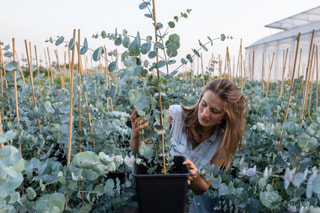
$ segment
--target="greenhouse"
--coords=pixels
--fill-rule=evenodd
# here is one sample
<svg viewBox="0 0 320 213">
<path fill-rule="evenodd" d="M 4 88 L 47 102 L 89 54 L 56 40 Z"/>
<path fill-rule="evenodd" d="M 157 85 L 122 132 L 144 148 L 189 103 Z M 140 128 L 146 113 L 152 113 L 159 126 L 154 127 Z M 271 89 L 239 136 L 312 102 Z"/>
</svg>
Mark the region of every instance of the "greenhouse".
<svg viewBox="0 0 320 213">
<path fill-rule="evenodd" d="M 312 37 L 313 37 L 313 44 L 315 44 L 315 52 L 318 47 L 320 42 L 320 6 L 314 8 L 266 25 L 265 27 L 282 30 L 281 32 L 265 37 L 255 42 L 246 48 L 246 70 L 253 70 L 254 79 L 265 79 L 269 78 L 269 72 L 271 71 L 270 76 L 270 80 L 276 80 L 281 79 L 283 68 L 285 66 L 287 71 L 292 71 L 296 50 L 298 33 L 301 33 L 297 61 L 297 69 L 295 73 L 295 77 L 305 75 L 306 66 L 307 67 Z M 288 72 L 285 77 L 288 78 Z M 312 35 L 314 30 L 314 36 Z"/>
</svg>

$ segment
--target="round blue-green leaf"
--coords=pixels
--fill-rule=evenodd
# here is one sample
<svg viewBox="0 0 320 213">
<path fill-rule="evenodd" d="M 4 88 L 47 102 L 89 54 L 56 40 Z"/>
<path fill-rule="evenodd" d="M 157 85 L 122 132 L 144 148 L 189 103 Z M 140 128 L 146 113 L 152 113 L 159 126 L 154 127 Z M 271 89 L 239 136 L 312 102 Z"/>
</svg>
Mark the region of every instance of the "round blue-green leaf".
<svg viewBox="0 0 320 213">
<path fill-rule="evenodd" d="M 88 49 L 88 45 L 87 38 L 85 38 L 84 41 L 82 48 L 80 50 L 80 55 L 82 55 L 86 53 Z"/>
<path fill-rule="evenodd" d="M 126 48 L 128 48 L 130 44 L 130 38 L 128 37 L 124 37 L 123 41 L 122 42 L 123 46 Z"/>
<path fill-rule="evenodd" d="M 104 187 L 104 192 L 107 197 L 114 197 L 115 193 L 113 189 L 115 185 L 114 181 L 112 180 L 114 179 L 109 178 L 106 182 L 106 183 Z"/>
<path fill-rule="evenodd" d="M 192 49 L 192 50 L 196 56 L 197 55 L 199 57 L 201 57 L 199 53 L 196 49 Z"/>
<path fill-rule="evenodd" d="M 117 66 L 117 61 L 118 60 L 114 61 L 108 65 L 108 68 L 109 72 L 114 72 L 116 70 Z"/>
<path fill-rule="evenodd" d="M 190 61 L 188 62 L 193 63 L 193 59 L 191 55 L 189 54 L 185 57 Z"/>
<path fill-rule="evenodd" d="M 10 49 L 10 45 L 6 45 L 3 50 L 7 50 Z"/>
<path fill-rule="evenodd" d="M 211 186 L 215 189 L 217 189 L 221 186 L 222 180 L 220 176 L 219 176 L 215 178 L 214 178 L 211 184 Z"/>
<path fill-rule="evenodd" d="M 72 50 L 73 50 L 75 43 L 75 39 L 71 38 L 69 42 L 69 49 Z"/>
<path fill-rule="evenodd" d="M 145 97 L 146 96 L 143 90 L 135 89 L 131 89 L 128 93 L 130 102 L 134 105 L 137 104 L 139 104 Z"/>
<path fill-rule="evenodd" d="M 155 51 L 151 51 L 148 53 L 148 57 L 151 59 L 155 58 L 156 56 L 156 52 Z"/>
<path fill-rule="evenodd" d="M 65 196 L 61 193 L 55 193 L 51 194 L 46 194 L 40 197 L 41 198 L 37 201 L 35 211 L 36 213 L 51 212 L 63 212 L 65 203 Z"/>
<path fill-rule="evenodd" d="M 274 206 L 275 203 L 279 201 L 279 196 L 277 192 L 275 191 L 269 191 L 271 192 L 267 191 L 263 192 L 264 191 L 260 191 L 260 197 L 259 197 L 262 204 L 267 207 L 271 207 Z"/>
<path fill-rule="evenodd" d="M 183 58 L 181 58 L 181 63 L 183 64 L 187 64 L 187 61 Z"/>
<path fill-rule="evenodd" d="M 171 20 L 168 24 L 170 28 L 174 28 L 175 27 L 175 23 L 172 21 Z"/>
<path fill-rule="evenodd" d="M 157 64 L 157 68 L 159 68 L 163 67 L 167 64 L 166 61 L 161 60 L 161 62 L 160 60 Z"/>
<path fill-rule="evenodd" d="M 99 61 L 101 57 L 104 53 L 104 48 L 101 46 L 99 47 L 94 51 L 93 56 L 93 60 L 95 61 Z"/>
<path fill-rule="evenodd" d="M 16 61 L 11 61 L 11 62 L 5 65 L 4 68 L 8 71 L 15 71 L 19 70 L 19 63 Z"/>
<path fill-rule="evenodd" d="M 148 13 L 149 14 L 145 14 L 144 13 L 145 17 L 150 18 L 152 18 L 152 14 Z"/>
<path fill-rule="evenodd" d="M 313 192 L 316 192 L 314 193 L 319 194 L 320 192 L 320 176 L 319 174 L 313 179 L 312 184 L 312 188 Z"/>
<path fill-rule="evenodd" d="M 52 106 L 52 105 L 50 101 L 45 101 L 44 107 L 45 105 L 45 110 L 49 113 L 54 113 L 55 111 L 53 107 Z"/>
<path fill-rule="evenodd" d="M 157 23 L 157 30 L 162 29 L 163 28 L 163 24 L 161 23 Z"/>
<path fill-rule="evenodd" d="M 221 34 L 220 37 L 221 41 L 224 41 L 226 38 L 225 34 Z"/>
<path fill-rule="evenodd" d="M 4 55 L 6 57 L 12 57 L 13 55 L 13 53 L 8 51 L 9 52 L 5 52 Z"/>
<path fill-rule="evenodd" d="M 135 39 L 130 43 L 129 50 L 129 51 L 135 55 L 139 55 L 140 53 L 140 51 L 138 43 L 136 39 Z"/>
<path fill-rule="evenodd" d="M 120 36 L 118 37 L 114 40 L 114 44 L 117 46 L 120 46 L 122 43 L 122 37 Z"/>
<path fill-rule="evenodd" d="M 56 40 L 55 45 L 57 46 L 61 44 L 62 42 L 63 44 L 64 39 L 64 38 L 65 37 L 61 36 Z"/>
<path fill-rule="evenodd" d="M 107 33 L 103 30 L 101 33 L 101 36 L 104 40 L 107 36 Z"/>
<path fill-rule="evenodd" d="M 139 147 L 139 153 L 143 156 L 148 159 L 151 159 L 153 156 L 153 148 L 149 145 L 143 145 Z"/>
<path fill-rule="evenodd" d="M 146 54 L 150 51 L 151 47 L 151 43 L 144 43 L 141 47 L 141 52 L 142 54 Z"/>
<path fill-rule="evenodd" d="M 37 195 L 37 194 L 33 188 L 32 187 L 28 187 L 26 190 L 28 198 L 31 200 L 33 200 Z"/>
<path fill-rule="evenodd" d="M 177 46 L 176 45 L 172 43 L 171 45 L 167 47 L 166 52 L 169 58 L 170 57 L 173 58 L 171 57 L 176 57 L 178 53 L 177 48 Z"/>
<path fill-rule="evenodd" d="M 140 10 L 145 9 L 149 4 L 150 6 L 150 2 L 141 2 L 143 3 L 139 4 L 139 9 L 142 9 Z"/>
</svg>

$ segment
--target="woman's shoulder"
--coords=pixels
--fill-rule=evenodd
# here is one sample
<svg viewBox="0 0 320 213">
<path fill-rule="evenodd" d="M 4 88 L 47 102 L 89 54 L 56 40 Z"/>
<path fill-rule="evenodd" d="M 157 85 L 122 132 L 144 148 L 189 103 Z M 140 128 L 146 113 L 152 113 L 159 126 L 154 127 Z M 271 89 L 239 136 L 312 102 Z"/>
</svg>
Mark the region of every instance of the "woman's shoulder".
<svg viewBox="0 0 320 213">
<path fill-rule="evenodd" d="M 169 110 L 171 116 L 173 117 L 181 115 L 182 111 L 182 107 L 180 105 L 176 104 L 172 105 L 170 105 Z"/>
</svg>

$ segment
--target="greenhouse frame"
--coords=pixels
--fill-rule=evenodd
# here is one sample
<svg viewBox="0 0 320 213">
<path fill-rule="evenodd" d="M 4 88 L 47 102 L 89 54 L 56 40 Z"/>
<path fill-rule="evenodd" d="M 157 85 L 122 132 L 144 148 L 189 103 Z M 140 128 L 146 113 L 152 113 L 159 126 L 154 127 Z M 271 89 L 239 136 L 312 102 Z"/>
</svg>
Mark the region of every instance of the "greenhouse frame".
<svg viewBox="0 0 320 213">
<path fill-rule="evenodd" d="M 319 6 L 297 14 L 272 23 L 264 26 L 267 27 L 282 30 L 281 32 L 265 37 L 257 41 L 245 48 L 245 67 L 247 76 L 253 79 L 262 80 L 260 79 L 274 81 L 282 78 L 282 74 L 284 69 L 284 77 L 286 78 L 290 77 L 293 70 L 294 62 L 297 46 L 297 39 L 299 32 L 301 35 L 299 45 L 295 74 L 295 77 L 301 76 L 305 76 L 309 61 L 310 70 L 312 71 L 312 75 L 311 79 L 316 79 L 316 75 L 314 71 L 316 68 L 315 63 L 319 62 L 316 60 L 317 50 L 320 43 L 320 6 Z"/>
</svg>

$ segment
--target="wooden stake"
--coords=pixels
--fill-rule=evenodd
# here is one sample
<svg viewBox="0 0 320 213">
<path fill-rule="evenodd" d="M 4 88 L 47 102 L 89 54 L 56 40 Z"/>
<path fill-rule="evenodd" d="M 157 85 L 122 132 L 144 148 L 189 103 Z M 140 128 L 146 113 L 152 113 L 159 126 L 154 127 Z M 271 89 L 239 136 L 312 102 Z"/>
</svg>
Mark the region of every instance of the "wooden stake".
<svg viewBox="0 0 320 213">
<path fill-rule="evenodd" d="M 299 33 L 297 38 L 296 49 L 295 57 L 293 66 L 293 70 L 291 78 L 291 82 L 289 94 L 287 102 L 286 110 L 284 120 L 283 122 L 286 122 L 287 120 L 289 108 L 291 96 L 294 84 L 294 79 L 296 67 L 297 61 L 298 52 L 299 48 L 301 33 Z M 282 143 L 284 135 L 284 131 L 283 130 L 280 139 L 280 141 L 278 149 L 278 151 L 281 151 Z"/>
<path fill-rule="evenodd" d="M 106 90 L 109 88 L 111 88 L 109 75 L 108 64 L 107 51 L 106 47 L 104 47 L 105 57 L 105 69 L 106 85 Z"/>
<path fill-rule="evenodd" d="M 22 77 L 24 83 L 26 83 L 25 80 L 22 68 L 21 68 L 18 56 L 17 52 L 16 55 L 16 59 L 18 63 L 19 67 L 20 74 Z"/>
<path fill-rule="evenodd" d="M 53 74 L 51 61 L 50 56 L 49 48 L 47 46 L 47 50 L 49 65 L 50 75 L 52 86 L 54 83 L 54 78 Z"/>
<path fill-rule="evenodd" d="M 65 88 L 64 81 L 64 77 L 63 77 L 59 61 L 58 50 L 57 49 L 53 52 L 55 52 L 55 55 L 57 60 L 57 64 L 59 71 L 61 84 L 61 88 Z"/>
<path fill-rule="evenodd" d="M 71 64 L 70 81 L 70 112 L 69 129 L 69 139 L 68 150 L 67 167 L 69 167 L 70 163 L 71 156 L 72 134 L 72 130 L 73 124 L 72 120 L 73 116 L 73 83 L 74 61 L 74 52 L 75 46 L 72 50 L 72 59 Z M 76 31 L 74 28 L 73 35 L 73 40 L 75 40 L 76 32 Z"/>
<path fill-rule="evenodd" d="M 318 56 L 319 56 L 318 53 L 318 46 L 316 46 L 316 59 L 315 57 L 316 63 L 316 98 L 315 103 L 316 103 L 315 107 L 315 111 L 317 111 L 318 104 L 318 100 L 319 86 L 319 81 L 318 83 L 319 79 L 318 77 L 319 73 L 319 69 Z"/>
<path fill-rule="evenodd" d="M 306 109 L 308 94 L 309 85 L 310 77 L 310 69 L 312 62 L 313 54 L 314 50 L 313 41 L 315 30 L 313 30 L 312 37 L 311 39 L 309 52 L 308 61 L 306 72 L 306 83 L 304 89 L 303 99 L 303 103 L 301 109 L 300 120 L 300 124 L 302 124 L 302 120 L 304 119 L 304 112 Z"/>
<path fill-rule="evenodd" d="M 282 73 L 282 79 L 280 91 L 280 95 L 279 97 L 280 101 L 281 101 L 283 89 L 284 82 L 284 78 L 286 66 L 286 64 L 288 53 L 288 47 L 286 50 L 286 53 L 283 53 L 283 57 L 284 61 Z M 277 112 L 276 121 L 278 120 L 279 113 L 279 109 Z"/>
<path fill-rule="evenodd" d="M 273 52 L 272 60 L 270 66 L 269 67 L 269 71 L 268 80 L 267 84 L 266 97 L 268 96 L 269 85 L 270 81 L 272 68 L 274 60 L 275 53 Z M 270 62 L 270 57 L 269 59 L 269 64 Z"/>
<path fill-rule="evenodd" d="M 38 63 L 37 49 L 35 44 L 34 47 L 36 60 L 37 72 L 39 76 L 40 72 L 40 71 Z M 42 80 L 38 79 L 39 89 L 40 98 L 42 98 L 41 82 L 41 81 Z"/>
<path fill-rule="evenodd" d="M 159 94 L 160 112 L 161 127 L 162 135 L 162 145 L 163 163 L 163 170 L 165 175 L 167 173 L 166 168 L 166 164 L 165 155 L 166 157 L 164 150 L 164 133 L 163 116 L 163 111 L 162 102 L 161 91 L 159 88 Z M 157 29 L 156 12 L 155 5 L 155 0 L 152 0 L 153 10 L 154 29 L 155 35 L 155 41 L 157 44 L 158 40 Z M 160 62 L 159 61 L 158 47 L 156 50 L 156 63 Z M 160 81 L 160 73 L 158 67 L 157 69 L 157 73 L 158 81 Z"/>
</svg>

